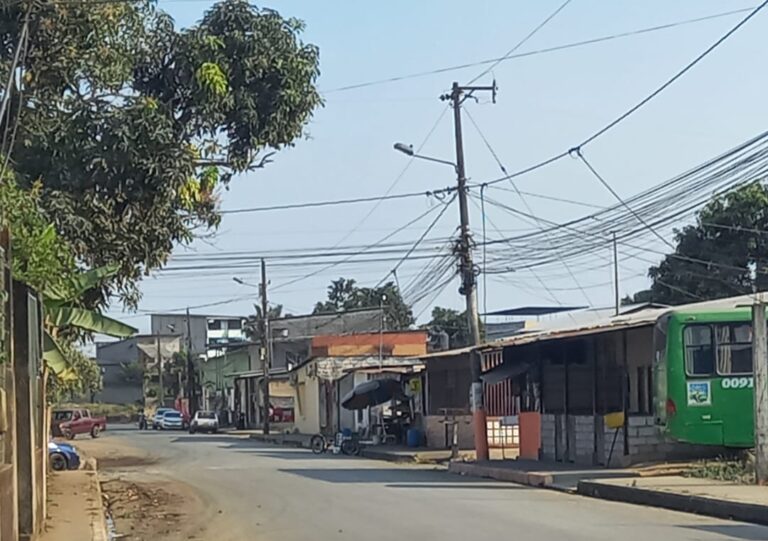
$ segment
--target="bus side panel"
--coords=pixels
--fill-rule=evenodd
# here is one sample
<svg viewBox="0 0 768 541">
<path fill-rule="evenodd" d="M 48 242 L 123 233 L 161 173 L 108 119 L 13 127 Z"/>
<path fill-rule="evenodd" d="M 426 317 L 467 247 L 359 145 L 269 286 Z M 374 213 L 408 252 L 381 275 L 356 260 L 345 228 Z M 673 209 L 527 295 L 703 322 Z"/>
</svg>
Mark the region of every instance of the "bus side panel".
<svg viewBox="0 0 768 541">
<path fill-rule="evenodd" d="M 754 412 L 753 407 L 744 407 L 747 405 L 752 406 L 754 398 L 753 387 L 753 379 L 750 375 L 743 377 L 723 377 L 713 381 L 713 404 L 717 404 L 717 409 L 723 421 L 723 445 L 731 447 L 752 447 L 754 443 Z"/>
</svg>

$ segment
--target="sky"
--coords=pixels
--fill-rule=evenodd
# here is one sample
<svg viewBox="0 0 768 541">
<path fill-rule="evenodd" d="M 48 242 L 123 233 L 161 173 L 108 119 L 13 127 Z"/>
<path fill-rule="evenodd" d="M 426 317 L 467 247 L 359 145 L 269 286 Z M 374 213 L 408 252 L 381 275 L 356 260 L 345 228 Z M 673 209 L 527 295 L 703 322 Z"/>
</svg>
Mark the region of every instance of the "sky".
<svg viewBox="0 0 768 541">
<path fill-rule="evenodd" d="M 319 46 L 321 74 L 318 84 L 326 102 L 307 126 L 307 137 L 275 156 L 266 168 L 234 178 L 222 197 L 223 210 L 430 190 L 456 184 L 452 168 L 410 158 L 393 150 L 395 141 L 419 145 L 434 126 L 421 151 L 426 155 L 454 161 L 453 123 L 439 97 L 455 81 L 466 83 L 485 69 L 481 66 L 346 91 L 334 91 L 340 87 L 502 56 L 560 5 L 562 0 L 461 2 L 454 0 L 367 2 L 274 1 L 259 5 L 305 21 L 304 41 Z M 501 177 L 500 167 L 465 114 L 471 114 L 507 171 L 515 171 L 570 148 L 634 105 L 683 67 L 743 18 L 745 13 L 577 48 L 505 61 L 475 83 L 499 86 L 495 105 L 484 95 L 465 103 L 464 130 L 467 175 L 473 184 Z M 622 198 L 638 193 L 731 148 L 763 130 L 768 106 L 764 96 L 768 75 L 762 66 L 768 10 L 759 14 L 708 57 L 645 107 L 584 149 L 584 153 Z M 257 213 L 225 215 L 216 234 L 174 251 L 174 255 L 285 249 L 325 251 L 335 246 L 370 245 L 440 203 L 427 196 L 396 201 Z M 715 0 L 642 1 L 573 0 L 518 51 L 523 52 L 743 8 L 755 3 Z M 234 282 L 234 275 L 253 286 L 259 282 L 258 262 L 252 268 L 193 276 L 161 271 L 142 281 L 143 298 L 138 313 L 125 313 L 117 305 L 109 312 L 147 332 L 149 313 L 235 300 L 192 312 L 243 316 L 252 313 L 258 289 Z M 577 268 L 575 278 L 557 268 L 542 269 L 538 276 L 526 271 L 490 276 L 480 311 L 534 304 L 552 305 L 553 292 L 560 304 L 606 306 L 614 302 L 609 243 L 605 254 L 587 269 Z M 344 276 L 371 287 L 387 276 L 394 262 L 359 264 L 353 260 L 284 286 L 288 282 L 321 268 L 268 263 L 270 300 L 294 314 L 309 312 L 317 301 L 324 299 L 329 281 Z M 566 159 L 517 179 L 520 190 L 602 206 L 617 202 L 578 160 Z M 523 204 L 513 192 L 497 191 L 494 198 L 518 209 L 529 208 L 543 219 L 560 222 L 591 213 L 590 207 L 530 197 Z M 159 7 L 172 15 L 180 28 L 195 24 L 212 2 L 197 0 L 159 0 Z M 624 256 L 620 247 L 620 295 L 648 287 L 647 262 Z M 437 295 L 417 304 L 413 311 L 426 321 L 433 305 L 463 308 L 456 280 Z M 487 209 L 487 220 L 506 235 L 533 226 L 495 207 Z M 448 237 L 456 231 L 459 208 L 451 206 L 427 237 Z M 427 217 L 389 239 L 415 242 L 432 220 Z M 398 270 L 398 279 L 406 281 L 424 267 L 424 260 L 406 260 Z M 471 197 L 470 224 L 479 238 L 480 211 Z M 651 237 L 647 246 L 664 252 L 664 243 Z"/>
</svg>

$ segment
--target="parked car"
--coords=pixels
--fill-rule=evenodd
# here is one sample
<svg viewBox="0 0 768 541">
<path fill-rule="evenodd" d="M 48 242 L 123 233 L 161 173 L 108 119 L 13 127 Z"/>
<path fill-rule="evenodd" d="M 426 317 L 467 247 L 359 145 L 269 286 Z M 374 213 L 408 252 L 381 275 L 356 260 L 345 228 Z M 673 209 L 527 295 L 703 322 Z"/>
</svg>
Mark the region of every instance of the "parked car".
<svg viewBox="0 0 768 541">
<path fill-rule="evenodd" d="M 219 426 L 219 420 L 217 414 L 212 411 L 197 411 L 191 421 L 189 428 L 189 433 L 193 434 L 196 432 L 204 432 L 217 433 Z"/>
<path fill-rule="evenodd" d="M 67 443 L 50 441 L 48 444 L 49 462 L 52 469 L 56 471 L 71 470 L 75 470 L 79 468 L 80 462 L 80 457 L 75 447 Z"/>
<path fill-rule="evenodd" d="M 157 430 L 161 428 L 161 421 L 164 414 L 169 411 L 173 411 L 173 408 L 168 408 L 164 407 L 162 408 L 158 408 L 155 412 L 152 423 L 152 429 Z"/>
<path fill-rule="evenodd" d="M 90 434 L 92 438 L 96 438 L 103 431 L 107 429 L 106 417 L 93 417 L 88 409 L 55 409 L 52 415 L 52 432 L 54 436 L 62 436 L 72 440 L 79 434 Z"/>
<path fill-rule="evenodd" d="M 181 413 L 176 410 L 168 410 L 163 413 L 160 422 L 160 429 L 165 430 L 172 430 L 176 429 L 179 430 L 186 428 L 186 424 Z"/>
</svg>

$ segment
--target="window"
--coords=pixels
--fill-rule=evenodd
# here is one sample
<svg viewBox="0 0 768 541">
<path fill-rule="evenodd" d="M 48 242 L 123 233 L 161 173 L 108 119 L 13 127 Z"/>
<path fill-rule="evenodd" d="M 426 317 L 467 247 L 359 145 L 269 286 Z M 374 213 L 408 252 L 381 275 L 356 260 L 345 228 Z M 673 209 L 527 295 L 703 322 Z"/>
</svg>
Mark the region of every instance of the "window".
<svg viewBox="0 0 768 541">
<path fill-rule="evenodd" d="M 750 323 L 741 322 L 737 323 L 719 323 L 711 325 L 691 325 L 685 328 L 684 333 L 685 357 L 687 375 L 698 376 L 708 376 L 716 373 L 720 375 L 731 375 L 750 374 L 752 370 L 752 331 Z"/>
<path fill-rule="evenodd" d="M 208 330 L 221 330 L 222 326 L 222 321 L 217 319 L 210 319 L 212 320 L 208 320 Z"/>
<path fill-rule="evenodd" d="M 686 372 L 690 375 L 710 375 L 714 373 L 715 369 L 715 354 L 711 327 L 707 325 L 688 325 L 684 331 L 684 349 Z"/>
<path fill-rule="evenodd" d="M 241 320 L 237 319 L 235 320 L 228 320 L 227 325 L 229 330 L 238 330 L 242 328 Z"/>
<path fill-rule="evenodd" d="M 715 325 L 715 334 L 717 346 L 717 374 L 725 375 L 748 374 L 752 373 L 752 329 L 750 323 L 728 323 Z"/>
</svg>

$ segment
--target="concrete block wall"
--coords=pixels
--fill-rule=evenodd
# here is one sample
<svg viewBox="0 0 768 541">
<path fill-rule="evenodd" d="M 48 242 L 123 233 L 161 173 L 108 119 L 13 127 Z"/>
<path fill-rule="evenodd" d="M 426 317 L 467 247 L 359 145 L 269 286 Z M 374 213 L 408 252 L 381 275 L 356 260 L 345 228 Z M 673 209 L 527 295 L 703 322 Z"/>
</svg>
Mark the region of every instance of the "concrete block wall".
<svg viewBox="0 0 768 541">
<path fill-rule="evenodd" d="M 541 414 L 541 443 L 542 457 L 547 460 L 555 460 L 555 443 L 556 439 L 555 422 L 555 414 Z"/>
<path fill-rule="evenodd" d="M 576 463 L 589 465 L 593 464 L 594 448 L 594 418 L 591 416 L 572 416 L 571 425 L 574 430 L 574 436 L 571 440 L 571 444 L 575 446 L 569 453 Z"/>
<path fill-rule="evenodd" d="M 451 443 L 450 436 L 446 437 L 446 429 L 445 416 L 439 415 L 428 415 L 424 417 L 424 424 L 427 447 L 439 449 L 449 448 Z M 474 431 L 471 415 L 455 416 L 455 419 L 458 423 L 458 443 L 460 449 L 474 449 Z"/>
</svg>

